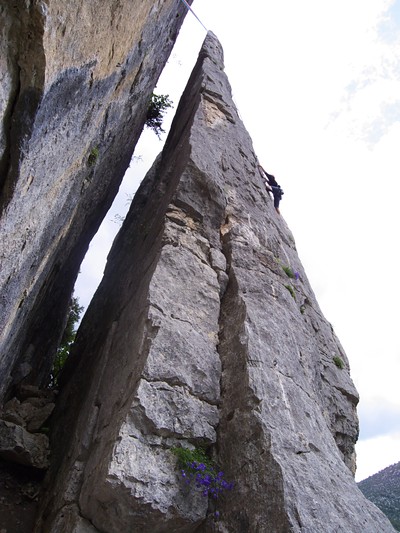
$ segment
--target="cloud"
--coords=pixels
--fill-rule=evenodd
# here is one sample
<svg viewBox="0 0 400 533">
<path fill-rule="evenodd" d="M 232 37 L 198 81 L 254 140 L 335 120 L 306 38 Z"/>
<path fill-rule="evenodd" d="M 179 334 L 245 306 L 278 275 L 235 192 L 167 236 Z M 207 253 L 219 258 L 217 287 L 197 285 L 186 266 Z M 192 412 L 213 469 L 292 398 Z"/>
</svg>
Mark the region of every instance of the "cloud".
<svg viewBox="0 0 400 533">
<path fill-rule="evenodd" d="M 380 39 L 389 44 L 392 44 L 396 42 L 400 41 L 400 0 L 395 0 L 390 6 L 384 13 L 382 18 L 379 23 L 377 28 L 377 32 Z"/>
<path fill-rule="evenodd" d="M 398 96 L 400 92 L 400 59 L 385 55 L 385 49 L 381 49 L 381 57 L 375 59 L 375 63 L 364 67 L 360 72 L 344 89 L 340 107 L 332 113 L 328 125 L 329 126 L 341 121 L 346 124 L 350 124 L 349 130 L 353 138 L 362 140 L 371 148 L 381 141 L 384 136 L 388 134 L 392 127 L 400 122 L 400 100 Z"/>
<path fill-rule="evenodd" d="M 400 98 L 392 102 L 385 102 L 381 104 L 380 109 L 381 111 L 374 121 L 370 122 L 370 124 L 366 125 L 364 139 L 371 145 L 375 145 L 381 140 L 383 136 L 387 134 L 392 126 L 400 121 Z"/>
<path fill-rule="evenodd" d="M 354 95 L 355 95 L 360 91 L 364 89 L 368 86 L 373 83 L 373 79 L 376 75 L 376 69 L 370 68 L 364 70 L 360 78 L 352 80 L 345 88 L 345 94 L 344 101 L 348 103 Z"/>
<path fill-rule="evenodd" d="M 361 402 L 358 411 L 361 422 L 360 427 L 360 440 L 365 440 L 380 436 L 387 435 L 393 432 L 393 428 L 397 428 L 400 433 L 400 405 L 393 404 L 387 401 L 387 399 L 380 397 L 375 398 L 369 398 L 365 401 Z M 400 449 L 399 451 L 399 461 L 400 459 Z"/>
<path fill-rule="evenodd" d="M 356 445 L 357 457 L 357 464 L 356 481 L 358 482 L 374 474 L 391 465 L 400 461 L 400 431 L 392 434 L 361 441 Z"/>
<path fill-rule="evenodd" d="M 350 125 L 348 129 L 351 137 L 362 140 L 371 149 L 386 136 L 394 125 L 400 123 L 400 101 L 398 97 L 400 89 L 400 0 L 386 2 L 386 6 L 377 18 L 369 21 L 370 27 L 366 29 L 367 40 L 360 38 L 357 54 L 352 60 L 352 76 L 343 89 L 341 103 L 339 107 L 330 114 L 329 126 L 339 122 Z"/>
</svg>

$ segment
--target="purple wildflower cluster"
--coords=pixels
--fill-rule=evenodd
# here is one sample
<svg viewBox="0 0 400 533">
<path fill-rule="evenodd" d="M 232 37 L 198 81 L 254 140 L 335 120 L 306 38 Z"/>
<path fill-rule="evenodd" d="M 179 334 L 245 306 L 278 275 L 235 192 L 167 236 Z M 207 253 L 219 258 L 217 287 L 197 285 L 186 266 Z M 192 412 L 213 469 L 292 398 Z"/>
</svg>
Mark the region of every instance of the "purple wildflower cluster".
<svg viewBox="0 0 400 533">
<path fill-rule="evenodd" d="M 202 490 L 202 495 L 206 497 L 210 495 L 212 498 L 217 499 L 222 492 L 233 489 L 234 483 L 232 482 L 227 482 L 224 478 L 224 473 L 221 471 L 217 472 L 214 468 L 199 462 L 194 461 L 192 462 L 188 462 L 186 468 L 182 468 L 181 472 L 182 476 L 187 484 L 194 482 L 196 487 Z"/>
</svg>

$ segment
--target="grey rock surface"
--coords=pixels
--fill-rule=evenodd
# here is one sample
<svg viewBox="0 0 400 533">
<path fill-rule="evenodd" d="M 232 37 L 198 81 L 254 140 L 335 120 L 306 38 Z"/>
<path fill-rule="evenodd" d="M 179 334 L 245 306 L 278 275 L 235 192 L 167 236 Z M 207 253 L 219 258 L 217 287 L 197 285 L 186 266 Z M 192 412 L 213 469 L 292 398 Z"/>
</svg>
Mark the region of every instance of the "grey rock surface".
<svg viewBox="0 0 400 533">
<path fill-rule="evenodd" d="M 0 457 L 7 460 L 23 465 L 45 470 L 49 464 L 49 441 L 47 435 L 37 434 L 33 434 L 27 431 L 22 427 L 13 423 L 5 421 L 0 419 Z"/>
<path fill-rule="evenodd" d="M 23 387 L 19 392 L 19 398 L 14 397 L 6 403 L 0 413 L 0 459 L 41 470 L 46 470 L 49 465 L 50 444 L 48 436 L 42 433 L 43 427 L 53 411 L 55 406 L 55 393 L 49 390 L 40 390 L 36 387 Z"/>
<path fill-rule="evenodd" d="M 103 280 L 82 323 L 63 378 L 63 387 L 56 408 L 53 459 L 37 531 L 60 532 L 75 530 L 82 518 L 104 533 L 127 531 L 162 532 L 335 532 L 394 532 L 386 517 L 361 494 L 354 481 L 355 456 L 354 447 L 358 434 L 357 393 L 350 378 L 348 360 L 328 321 L 323 317 L 296 251 L 294 240 L 283 218 L 276 214 L 261 175 L 251 141 L 236 111 L 223 65 L 223 51 L 216 37 L 209 32 L 180 103 L 166 146 L 143 182 L 110 253 Z M 182 484 L 172 448 L 204 445 L 236 487 L 217 502 L 207 501 L 194 487 Z M 345 368 L 335 366 L 334 356 L 342 358 Z M 290 267 L 299 279 L 290 277 L 282 267 Z M 215 508 L 220 512 L 220 520 L 215 521 Z"/>
<path fill-rule="evenodd" d="M 15 397 L 5 404 L 2 416 L 3 419 L 17 424 L 22 426 L 32 433 L 36 433 L 50 416 L 56 404 L 45 398 L 29 398 L 21 402 Z"/>
<path fill-rule="evenodd" d="M 150 96 L 171 50 L 187 10 L 183 3 L 171 0 L 161 2 L 117 0 L 53 0 L 29 2 L 2 2 L 0 8 L 0 358 L 0 400 L 8 398 L 13 386 L 22 381 L 44 386 L 48 383 L 53 358 L 65 325 L 73 286 L 86 250 L 115 196 L 145 122 Z"/>
</svg>

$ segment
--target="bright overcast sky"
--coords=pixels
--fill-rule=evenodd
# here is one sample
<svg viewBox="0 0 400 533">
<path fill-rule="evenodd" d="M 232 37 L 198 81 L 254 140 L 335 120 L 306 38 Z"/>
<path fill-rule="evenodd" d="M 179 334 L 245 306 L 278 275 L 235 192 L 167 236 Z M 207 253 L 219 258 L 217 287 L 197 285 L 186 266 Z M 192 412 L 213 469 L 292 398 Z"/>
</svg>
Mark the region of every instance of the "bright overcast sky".
<svg viewBox="0 0 400 533">
<path fill-rule="evenodd" d="M 399 174 L 400 160 L 400 0 L 255 0 L 249 3 L 236 0 L 195 0 L 192 7 L 205 26 L 216 34 L 224 48 L 226 70 L 241 117 L 253 140 L 255 150 L 264 169 L 275 175 L 285 192 L 281 205 L 281 212 L 294 235 L 300 257 L 324 314 L 332 324 L 350 360 L 351 374 L 361 397 L 359 412 L 361 432 L 357 447 L 358 481 L 400 460 L 400 325 L 398 309 L 400 300 L 399 262 L 400 196 Z M 142 160 L 134 160 L 121 188 L 118 199 L 90 248 L 75 292 L 85 307 L 103 271 L 105 258 L 118 225 L 114 220 L 115 214 L 124 215 L 128 207 L 128 200 L 163 145 L 151 131 L 145 130 L 135 152 Z M 192 14 L 188 13 L 177 43 L 156 90 L 157 94 L 168 94 L 177 105 L 206 33 Z"/>
</svg>

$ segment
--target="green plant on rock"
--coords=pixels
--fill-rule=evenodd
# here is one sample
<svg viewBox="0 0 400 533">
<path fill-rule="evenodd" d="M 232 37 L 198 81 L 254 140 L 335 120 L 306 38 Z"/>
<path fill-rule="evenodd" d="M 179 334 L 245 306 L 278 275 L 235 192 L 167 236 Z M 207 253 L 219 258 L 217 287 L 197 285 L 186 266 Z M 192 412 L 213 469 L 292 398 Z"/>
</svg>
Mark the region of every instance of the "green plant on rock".
<svg viewBox="0 0 400 533">
<path fill-rule="evenodd" d="M 177 463 L 182 477 L 186 484 L 194 484 L 196 488 L 201 490 L 203 496 L 207 497 L 210 496 L 215 500 L 223 493 L 228 490 L 232 490 L 234 485 L 233 482 L 227 482 L 224 478 L 224 473 L 218 469 L 214 462 L 208 457 L 204 449 L 200 448 L 191 449 L 182 447 L 174 447 L 170 449 L 177 456 Z M 215 518 L 219 516 L 219 512 L 215 512 Z"/>
<path fill-rule="evenodd" d="M 157 95 L 153 93 L 150 100 L 147 112 L 145 125 L 153 130 L 160 139 L 161 133 L 165 133 L 162 127 L 163 118 L 165 113 L 167 109 L 172 107 L 173 103 L 169 98 L 169 95 Z"/>
<path fill-rule="evenodd" d="M 293 298 L 295 301 L 296 299 L 295 292 L 293 287 L 290 285 L 285 285 L 285 287 L 289 292 Z"/>
<path fill-rule="evenodd" d="M 338 356 L 334 356 L 333 359 L 334 364 L 340 369 L 343 369 L 345 366 L 344 361 Z"/>
<path fill-rule="evenodd" d="M 288 277 L 293 279 L 295 278 L 295 274 L 290 266 L 281 265 L 281 266 L 283 270 L 287 275 Z"/>
<path fill-rule="evenodd" d="M 88 166 L 91 167 L 95 165 L 97 160 L 99 156 L 99 148 L 96 146 L 92 148 L 88 157 Z"/>
<path fill-rule="evenodd" d="M 73 297 L 71 301 L 70 309 L 65 329 L 58 349 L 54 360 L 50 378 L 50 387 L 57 387 L 60 374 L 65 364 L 70 352 L 70 350 L 75 339 L 77 327 L 76 326 L 80 318 L 83 308 L 79 305 L 79 301 L 77 297 Z"/>
<path fill-rule="evenodd" d="M 203 463 L 208 467 L 211 468 L 213 467 L 213 463 L 207 455 L 205 449 L 199 447 L 192 449 L 187 448 L 183 447 L 172 447 L 171 450 L 177 458 L 179 467 L 186 467 L 187 464 L 192 462 Z"/>
</svg>

